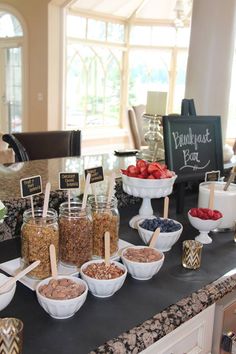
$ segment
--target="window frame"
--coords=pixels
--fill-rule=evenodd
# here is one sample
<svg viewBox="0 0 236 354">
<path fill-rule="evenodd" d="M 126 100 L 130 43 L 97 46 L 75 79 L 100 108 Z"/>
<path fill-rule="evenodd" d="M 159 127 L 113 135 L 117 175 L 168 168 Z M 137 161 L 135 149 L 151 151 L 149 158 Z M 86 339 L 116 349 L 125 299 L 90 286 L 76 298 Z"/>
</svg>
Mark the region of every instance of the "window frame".
<svg viewBox="0 0 236 354">
<path fill-rule="evenodd" d="M 124 25 L 125 40 L 123 44 L 114 43 L 96 40 L 66 37 L 66 41 L 71 41 L 81 43 L 92 46 L 101 45 L 111 47 L 109 48 L 116 47 L 123 51 L 123 57 L 121 65 L 123 68 L 123 72 L 121 72 L 121 84 L 120 107 L 120 112 L 119 123 L 120 128 L 124 128 L 126 124 L 126 111 L 129 104 L 128 94 L 129 90 L 128 86 L 129 84 L 129 54 L 133 49 L 150 50 L 171 50 L 171 58 L 169 74 L 169 85 L 168 94 L 167 113 L 172 113 L 176 88 L 175 86 L 177 74 L 177 57 L 179 52 L 188 52 L 188 46 L 181 46 L 173 45 L 175 46 L 141 45 L 135 45 L 130 43 L 130 36 L 131 26 L 165 26 L 174 27 L 176 29 L 172 21 L 153 21 L 149 22 L 137 21 L 133 19 L 128 20 L 116 19 L 104 16 L 89 14 L 82 11 L 74 10 L 70 8 L 65 15 L 72 15 L 82 17 L 89 18 L 106 22 L 107 27 L 109 22 L 114 23 L 120 23 Z M 66 126 L 66 115 L 64 118 L 64 126 Z M 186 27 L 190 30 L 189 25 Z M 177 42 L 177 34 L 176 36 L 176 44 Z M 103 128 L 98 127 L 98 130 Z M 87 127 L 91 129 L 91 126 Z M 67 59 L 65 61 L 67 64 Z"/>
</svg>

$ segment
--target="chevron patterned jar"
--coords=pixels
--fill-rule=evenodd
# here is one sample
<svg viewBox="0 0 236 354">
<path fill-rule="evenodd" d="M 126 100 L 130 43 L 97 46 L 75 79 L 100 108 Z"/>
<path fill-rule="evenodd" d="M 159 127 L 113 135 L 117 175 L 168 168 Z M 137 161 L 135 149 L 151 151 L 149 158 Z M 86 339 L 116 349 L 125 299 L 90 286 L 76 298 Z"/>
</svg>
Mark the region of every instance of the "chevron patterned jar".
<svg viewBox="0 0 236 354">
<path fill-rule="evenodd" d="M 198 241 L 194 240 L 187 240 L 183 242 L 182 262 L 183 267 L 190 269 L 196 269 L 200 268 L 201 262 L 201 256 L 203 244 Z"/>
<path fill-rule="evenodd" d="M 20 319 L 14 318 L 1 318 L 0 321 L 0 353 L 3 354 L 21 354 L 22 352 L 23 336 L 23 323 Z"/>
</svg>

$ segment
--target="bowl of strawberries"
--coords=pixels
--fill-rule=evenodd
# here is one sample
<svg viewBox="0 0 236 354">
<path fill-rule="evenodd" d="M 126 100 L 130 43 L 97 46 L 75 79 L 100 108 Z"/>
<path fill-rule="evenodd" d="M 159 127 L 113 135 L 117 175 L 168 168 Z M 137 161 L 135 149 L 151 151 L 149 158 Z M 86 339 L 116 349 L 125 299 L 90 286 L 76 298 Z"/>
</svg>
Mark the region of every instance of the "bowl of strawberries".
<svg viewBox="0 0 236 354">
<path fill-rule="evenodd" d="M 155 162 L 150 163 L 146 161 L 142 160 L 138 160 L 136 165 L 130 165 L 126 170 L 121 170 L 122 174 L 123 189 L 126 193 L 134 196 L 143 198 L 147 197 L 152 198 L 159 198 L 164 197 L 172 193 L 173 187 L 174 182 L 177 177 L 173 171 L 168 170 L 166 165 Z"/>
<path fill-rule="evenodd" d="M 193 208 L 189 210 L 188 214 L 188 218 L 192 226 L 198 230 L 200 231 L 199 235 L 195 237 L 195 241 L 196 240 L 204 244 L 207 244 L 212 242 L 212 238 L 209 236 L 209 232 L 217 228 L 220 224 L 223 216 L 221 212 L 217 210 L 215 210 L 208 208 Z"/>
<path fill-rule="evenodd" d="M 157 162 L 148 162 L 144 160 L 137 160 L 136 165 L 130 165 L 125 169 L 121 170 L 123 189 L 126 193 L 135 197 L 143 198 L 143 201 L 139 211 L 139 215 L 130 220 L 130 226 L 137 229 L 137 221 L 144 218 L 149 217 L 153 215 L 153 210 L 151 204 L 151 199 L 164 197 L 172 193 L 174 183 L 177 177 L 177 176 L 174 172 L 169 170 L 165 164 L 161 164 Z"/>
</svg>

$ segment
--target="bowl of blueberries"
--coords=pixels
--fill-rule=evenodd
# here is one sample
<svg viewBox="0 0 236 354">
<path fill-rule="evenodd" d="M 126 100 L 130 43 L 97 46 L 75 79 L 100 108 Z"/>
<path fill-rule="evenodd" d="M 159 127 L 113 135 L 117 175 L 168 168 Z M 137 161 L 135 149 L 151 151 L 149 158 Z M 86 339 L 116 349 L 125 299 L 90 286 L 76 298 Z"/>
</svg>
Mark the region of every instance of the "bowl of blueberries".
<svg viewBox="0 0 236 354">
<path fill-rule="evenodd" d="M 183 227 L 181 223 L 175 220 L 167 218 L 166 219 L 159 217 L 150 217 L 152 218 L 143 219 L 138 222 L 138 232 L 141 238 L 146 245 L 148 245 L 156 228 L 160 228 L 160 233 L 154 246 L 156 248 L 162 252 L 166 252 L 170 250 L 173 245 L 178 241 L 183 230 Z"/>
</svg>

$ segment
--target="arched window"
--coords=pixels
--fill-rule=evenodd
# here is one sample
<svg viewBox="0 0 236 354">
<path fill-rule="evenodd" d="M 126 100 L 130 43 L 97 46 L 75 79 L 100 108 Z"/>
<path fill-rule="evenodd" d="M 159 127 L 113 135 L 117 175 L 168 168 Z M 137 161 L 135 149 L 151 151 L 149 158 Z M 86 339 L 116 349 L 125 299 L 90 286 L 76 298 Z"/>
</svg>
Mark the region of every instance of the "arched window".
<svg viewBox="0 0 236 354">
<path fill-rule="evenodd" d="M 1 38 L 12 37 L 21 37 L 23 36 L 23 32 L 22 27 L 18 19 L 13 15 L 4 11 L 0 11 L 0 36 Z"/>
<path fill-rule="evenodd" d="M 2 10 L 0 5 L 0 77 L 2 77 L 0 88 L 0 111 L 1 115 L 0 130 L 4 132 L 14 132 L 22 130 L 23 110 L 23 68 L 22 64 L 23 50 L 23 35 L 24 35 L 22 26 L 18 18 L 11 13 L 5 10 Z"/>
</svg>

